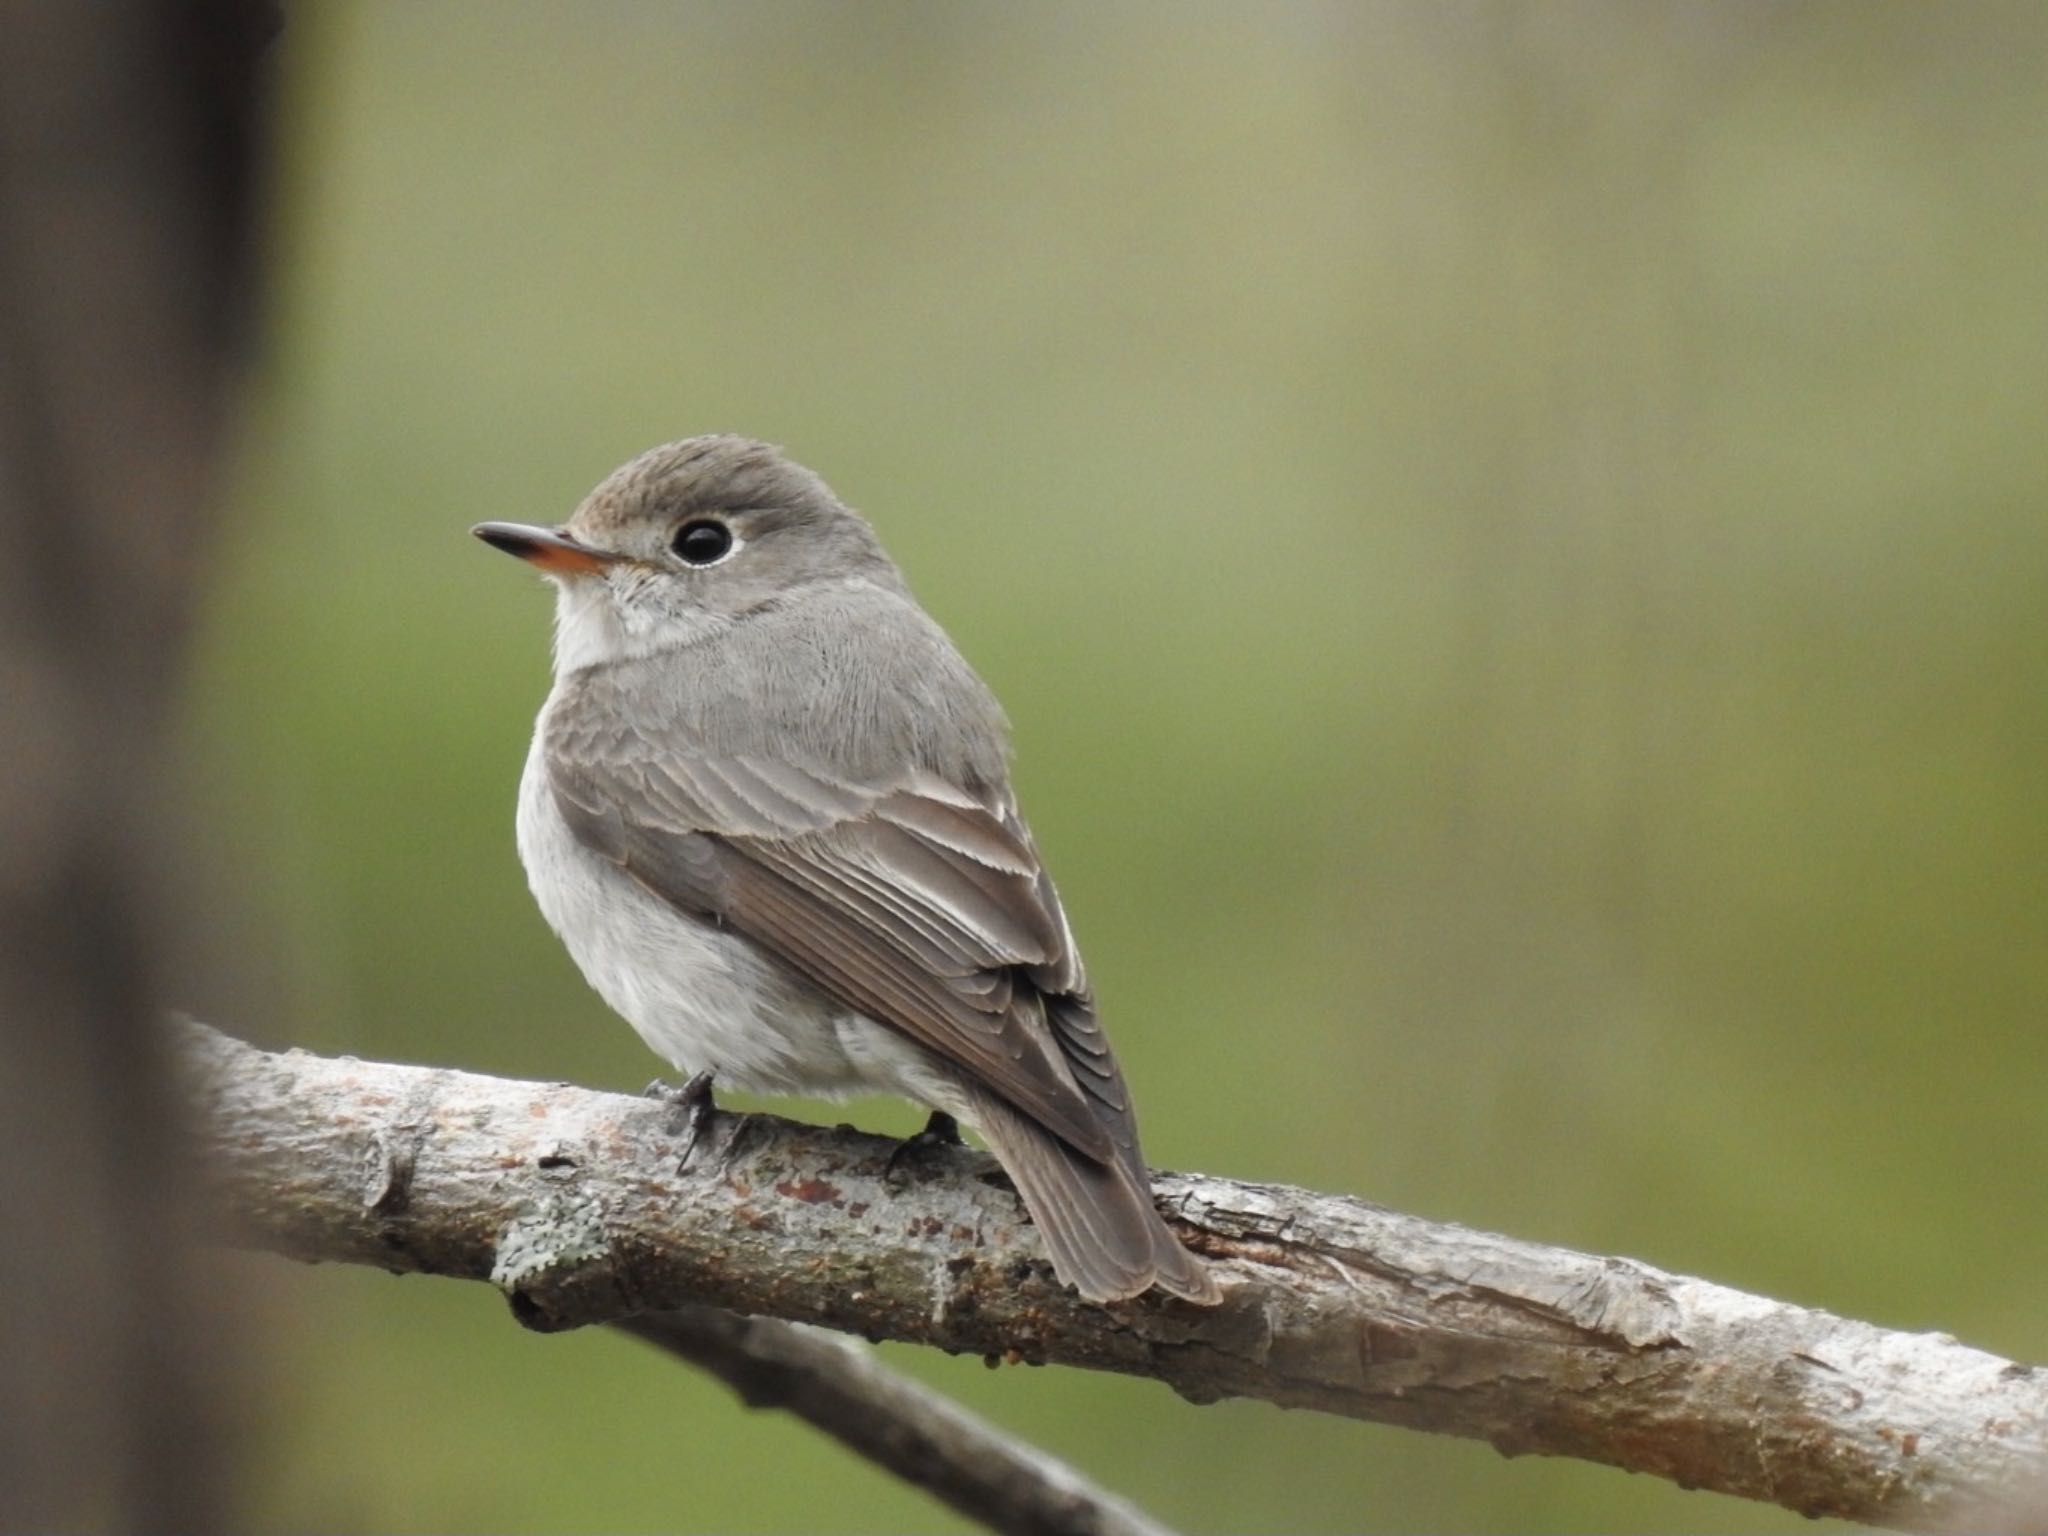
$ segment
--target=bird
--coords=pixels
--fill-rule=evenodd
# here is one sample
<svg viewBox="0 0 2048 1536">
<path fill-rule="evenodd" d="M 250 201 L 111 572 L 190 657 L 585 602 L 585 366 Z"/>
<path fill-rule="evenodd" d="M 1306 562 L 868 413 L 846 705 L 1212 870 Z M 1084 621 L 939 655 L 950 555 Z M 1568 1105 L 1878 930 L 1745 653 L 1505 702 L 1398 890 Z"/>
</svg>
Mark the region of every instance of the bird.
<svg viewBox="0 0 2048 1536">
<path fill-rule="evenodd" d="M 662 445 L 615 469 L 558 528 L 484 522 L 473 533 L 538 568 L 556 587 L 553 682 L 537 720 L 517 795 L 516 842 L 538 908 L 594 989 L 658 1055 L 689 1075 L 692 1112 L 707 1113 L 713 1082 L 750 1092 L 833 1098 L 876 1092 L 906 1098 L 933 1112 L 924 1137 L 953 1138 L 964 1123 L 985 1141 L 1021 1196 L 1059 1281 L 1094 1303 L 1122 1301 L 1153 1290 L 1206 1306 L 1222 1297 L 1211 1267 L 1181 1243 L 1155 1206 L 1130 1095 L 1104 1031 L 1069 921 L 1010 785 L 1009 724 L 992 693 L 916 599 L 867 520 L 774 444 L 716 433 Z"/>
</svg>

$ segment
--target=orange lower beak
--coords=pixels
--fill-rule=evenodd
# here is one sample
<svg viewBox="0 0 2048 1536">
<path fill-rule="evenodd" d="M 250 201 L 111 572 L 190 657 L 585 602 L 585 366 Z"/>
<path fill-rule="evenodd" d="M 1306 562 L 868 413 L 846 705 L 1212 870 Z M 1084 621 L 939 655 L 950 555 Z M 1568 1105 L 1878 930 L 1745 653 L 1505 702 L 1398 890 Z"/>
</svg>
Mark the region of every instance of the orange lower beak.
<svg viewBox="0 0 2048 1536">
<path fill-rule="evenodd" d="M 487 522 L 474 526 L 472 533 L 495 548 L 518 557 L 549 574 L 588 574 L 602 571 L 618 559 L 616 555 L 584 545 L 566 533 L 534 526 L 497 522 Z"/>
</svg>

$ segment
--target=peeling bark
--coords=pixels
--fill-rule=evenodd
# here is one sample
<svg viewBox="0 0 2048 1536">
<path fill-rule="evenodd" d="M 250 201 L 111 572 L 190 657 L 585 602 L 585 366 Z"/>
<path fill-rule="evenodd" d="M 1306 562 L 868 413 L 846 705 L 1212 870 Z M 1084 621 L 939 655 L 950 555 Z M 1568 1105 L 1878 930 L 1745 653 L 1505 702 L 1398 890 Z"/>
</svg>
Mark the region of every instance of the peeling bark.
<svg viewBox="0 0 2048 1536">
<path fill-rule="evenodd" d="M 2044 1528 L 2037 1498 L 2048 1462 L 2048 1375 L 1935 1335 L 1902 1334 L 1654 1269 L 1408 1217 L 1353 1199 L 1198 1175 L 1156 1174 L 1161 1209 L 1217 1270 L 1226 1300 L 1206 1309 L 1155 1296 L 1102 1308 L 1057 1286 L 1020 1204 L 993 1160 L 969 1149 L 935 1151 L 908 1182 L 888 1180 L 889 1139 L 758 1115 L 718 1114 L 684 1170 L 668 1107 L 656 1101 L 430 1069 L 264 1052 L 193 1025 L 188 1044 L 237 1241 L 297 1257 L 493 1281 L 526 1326 L 550 1331 L 701 1304 L 1001 1359 L 1090 1367 L 1157 1379 L 1195 1403 L 1237 1396 L 1487 1440 L 1506 1453 L 1569 1455 L 1815 1514 L 1921 1530 Z"/>
</svg>

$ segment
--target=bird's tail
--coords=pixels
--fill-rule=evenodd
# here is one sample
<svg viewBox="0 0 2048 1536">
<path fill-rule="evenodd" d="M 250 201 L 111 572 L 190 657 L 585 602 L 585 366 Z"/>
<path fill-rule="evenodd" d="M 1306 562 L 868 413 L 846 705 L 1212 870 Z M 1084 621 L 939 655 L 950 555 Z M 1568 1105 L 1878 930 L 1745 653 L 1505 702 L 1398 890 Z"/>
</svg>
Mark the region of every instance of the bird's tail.
<svg viewBox="0 0 2048 1536">
<path fill-rule="evenodd" d="M 1015 1184 L 1044 1240 L 1057 1277 L 1091 1301 L 1106 1302 L 1134 1297 L 1155 1286 L 1192 1302 L 1207 1305 L 1219 1302 L 1222 1296 L 1206 1265 L 1182 1245 L 1154 1207 L 1148 1182 L 1121 1160 L 1104 1163 L 1079 1152 L 1007 1104 L 988 1095 L 975 1092 L 970 1118 Z"/>
</svg>

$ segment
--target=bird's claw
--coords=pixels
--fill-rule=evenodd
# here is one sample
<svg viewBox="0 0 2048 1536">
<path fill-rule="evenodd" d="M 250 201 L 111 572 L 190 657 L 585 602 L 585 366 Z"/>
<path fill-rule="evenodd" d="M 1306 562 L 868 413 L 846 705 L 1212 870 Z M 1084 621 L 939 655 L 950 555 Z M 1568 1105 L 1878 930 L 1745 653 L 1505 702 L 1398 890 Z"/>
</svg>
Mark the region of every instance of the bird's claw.
<svg viewBox="0 0 2048 1536">
<path fill-rule="evenodd" d="M 704 1069 L 693 1074 L 679 1087 L 660 1080 L 649 1083 L 644 1095 L 669 1105 L 671 1112 L 669 1133 L 683 1142 L 683 1150 L 677 1166 L 678 1174 L 687 1171 L 717 1110 L 713 1095 L 714 1072 Z"/>
<path fill-rule="evenodd" d="M 942 1111 L 933 1110 L 924 1129 L 899 1142 L 891 1153 L 884 1171 L 884 1181 L 893 1184 L 901 1182 L 907 1166 L 934 1148 L 963 1145 L 958 1124 L 954 1117 Z"/>
</svg>

